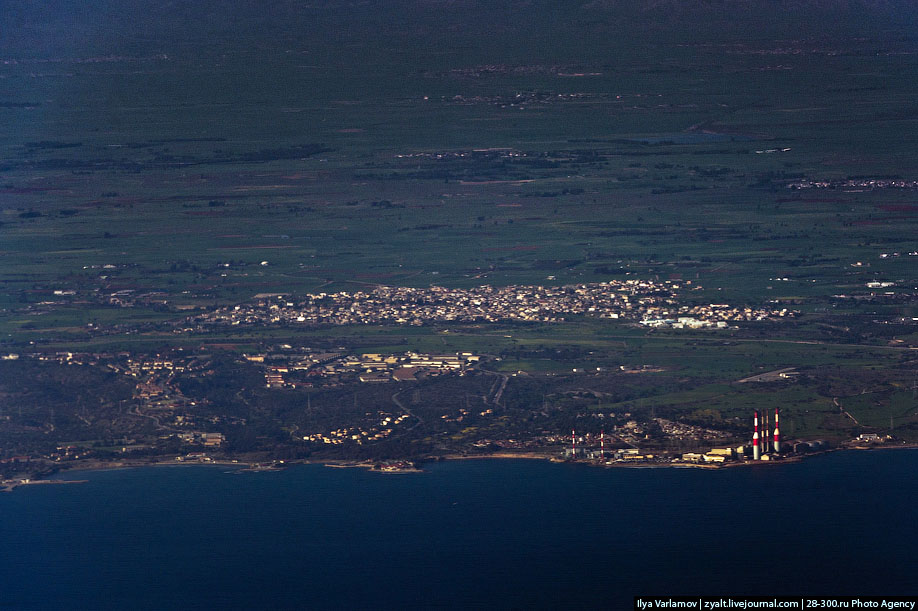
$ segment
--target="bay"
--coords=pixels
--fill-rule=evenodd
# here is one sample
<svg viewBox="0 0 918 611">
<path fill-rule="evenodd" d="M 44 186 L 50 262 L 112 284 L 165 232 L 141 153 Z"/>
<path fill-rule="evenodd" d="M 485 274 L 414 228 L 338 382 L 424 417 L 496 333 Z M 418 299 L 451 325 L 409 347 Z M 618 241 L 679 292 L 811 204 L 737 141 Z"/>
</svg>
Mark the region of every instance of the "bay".
<svg viewBox="0 0 918 611">
<path fill-rule="evenodd" d="M 220 466 L 155 467 L 68 474 L 88 483 L 68 486 L 28 486 L 0 496 L 0 609 L 244 609 L 565 608 L 630 609 L 633 596 L 706 595 L 915 595 L 915 560 L 918 450 L 831 453 L 797 463 L 716 470 L 676 469 L 607 469 L 525 460 L 468 460 L 427 464 L 423 473 L 387 474 L 306 464 L 278 472 L 232 473 Z"/>
</svg>

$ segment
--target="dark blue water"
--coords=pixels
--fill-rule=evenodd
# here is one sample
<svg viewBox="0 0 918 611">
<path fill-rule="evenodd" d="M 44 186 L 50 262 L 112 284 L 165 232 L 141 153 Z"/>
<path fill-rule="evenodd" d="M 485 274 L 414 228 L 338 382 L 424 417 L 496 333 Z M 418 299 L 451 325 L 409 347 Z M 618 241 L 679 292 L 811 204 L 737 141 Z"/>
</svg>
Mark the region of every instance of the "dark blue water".
<svg viewBox="0 0 918 611">
<path fill-rule="evenodd" d="M 450 607 L 631 609 L 632 596 L 643 594 L 793 594 L 798 595 L 915 594 L 915 560 L 918 451 L 903 451 L 835 453 L 794 464 L 709 471 L 682 469 L 604 469 L 530 461 L 469 461 L 434 464 L 421 474 L 379 474 L 361 470 L 303 466 L 276 473 L 229 474 L 221 467 L 151 468 L 81 473 L 86 485 L 24 487 L 0 496 L 0 609 L 295 609 L 308 608 L 385 609 Z"/>
</svg>

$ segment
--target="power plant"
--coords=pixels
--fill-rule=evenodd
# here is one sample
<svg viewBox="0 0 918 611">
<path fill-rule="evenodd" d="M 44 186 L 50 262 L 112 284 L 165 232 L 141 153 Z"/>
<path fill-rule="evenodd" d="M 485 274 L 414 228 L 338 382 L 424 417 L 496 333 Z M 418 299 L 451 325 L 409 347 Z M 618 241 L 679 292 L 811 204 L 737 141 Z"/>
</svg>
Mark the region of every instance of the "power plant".
<svg viewBox="0 0 918 611">
<path fill-rule="evenodd" d="M 778 454 L 780 453 L 780 436 L 778 418 L 778 408 L 775 408 L 775 417 L 774 440 L 773 445 L 775 453 Z"/>
<path fill-rule="evenodd" d="M 773 443 L 769 445 L 768 423 L 767 414 L 763 414 L 764 418 L 764 424 L 761 437 L 759 431 L 759 413 L 756 409 L 754 416 L 753 451 L 753 460 L 763 460 L 763 455 L 771 453 L 780 454 L 781 450 L 779 424 L 779 410 L 775 407 Z"/>
<path fill-rule="evenodd" d="M 562 456 L 567 459 L 599 461 L 605 464 L 649 462 L 682 464 L 687 463 L 703 464 L 707 466 L 717 466 L 722 463 L 737 464 L 732 461 L 748 462 L 750 447 L 745 444 L 737 446 L 715 447 L 706 452 L 684 452 L 674 457 L 665 451 L 661 454 L 648 453 L 638 446 L 638 440 L 619 434 L 619 442 L 632 446 L 624 449 L 616 443 L 607 455 L 604 427 L 599 433 L 598 444 L 594 433 L 587 433 L 579 438 L 572 428 L 569 447 L 563 434 L 558 439 L 563 445 Z M 754 410 L 751 460 L 759 462 L 780 460 L 790 453 L 798 454 L 826 448 L 825 441 L 782 444 L 780 429 L 780 408 L 774 408 L 773 429 L 768 416 L 768 410 Z M 645 439 L 651 439 L 650 435 L 645 435 Z"/>
</svg>

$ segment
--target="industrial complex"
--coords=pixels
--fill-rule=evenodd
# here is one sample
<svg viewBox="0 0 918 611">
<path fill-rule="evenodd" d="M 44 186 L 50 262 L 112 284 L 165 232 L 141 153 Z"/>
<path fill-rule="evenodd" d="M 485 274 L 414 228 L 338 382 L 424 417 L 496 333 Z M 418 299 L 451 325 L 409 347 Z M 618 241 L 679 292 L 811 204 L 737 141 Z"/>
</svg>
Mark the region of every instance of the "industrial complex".
<svg viewBox="0 0 918 611">
<path fill-rule="evenodd" d="M 561 459 L 582 461 L 611 466 L 635 464 L 677 465 L 714 467 L 747 464 L 795 458 L 809 453 L 830 449 L 824 440 L 798 441 L 792 444 L 782 443 L 779 421 L 780 409 L 774 408 L 774 423 L 770 423 L 766 412 L 761 415 L 757 409 L 753 413 L 753 429 L 751 445 L 714 447 L 709 450 L 677 453 L 654 452 L 643 450 L 633 443 L 631 447 L 607 449 L 607 438 L 613 446 L 623 440 L 616 435 L 608 435 L 602 430 L 598 440 L 588 434 L 579 436 L 575 430 L 571 431 L 570 445 L 563 450 Z M 864 441 L 880 441 L 872 439 Z"/>
</svg>

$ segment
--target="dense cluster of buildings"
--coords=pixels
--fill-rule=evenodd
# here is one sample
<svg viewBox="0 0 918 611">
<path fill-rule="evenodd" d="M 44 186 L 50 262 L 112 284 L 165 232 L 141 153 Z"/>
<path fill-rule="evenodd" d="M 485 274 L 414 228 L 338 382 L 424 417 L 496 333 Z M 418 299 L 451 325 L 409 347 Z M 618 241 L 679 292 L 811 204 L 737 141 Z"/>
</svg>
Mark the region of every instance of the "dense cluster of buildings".
<svg viewBox="0 0 918 611">
<path fill-rule="evenodd" d="M 282 297 L 260 300 L 251 304 L 219 309 L 212 313 L 194 317 L 195 322 L 232 324 L 306 323 L 339 325 L 389 323 L 419 325 L 434 322 L 493 322 L 508 321 L 547 322 L 562 321 L 567 315 L 589 314 L 614 318 L 622 316 L 639 317 L 652 306 L 674 306 L 677 286 L 669 281 L 657 283 L 651 281 L 629 280 L 558 287 L 524 286 L 517 285 L 502 287 L 481 286 L 470 289 L 390 287 L 381 286 L 368 291 L 311 294 L 296 303 Z"/>
<path fill-rule="evenodd" d="M 736 307 L 725 304 L 709 304 L 696 306 L 682 306 L 674 310 L 649 309 L 645 318 L 641 320 L 641 324 L 650 327 L 663 327 L 676 329 L 725 328 L 732 322 L 746 322 L 778 319 L 795 317 L 796 313 L 785 308 L 780 309 L 774 308 L 768 309 L 764 308 Z"/>
<path fill-rule="evenodd" d="M 392 287 L 382 286 L 366 291 L 310 294 L 300 301 L 290 301 L 284 295 L 261 299 L 249 304 L 226 307 L 187 319 L 200 327 L 212 325 L 308 324 L 317 325 L 394 324 L 419 325 L 448 322 L 558 322 L 569 316 L 584 315 L 615 319 L 640 320 L 651 326 L 694 327 L 725 326 L 728 321 L 762 320 L 790 315 L 786 310 L 765 310 L 731 307 L 726 305 L 680 306 L 677 302 L 677 292 L 681 287 L 680 282 L 631 279 L 553 287 L 512 285 L 504 287 L 481 286 L 469 289 Z"/>
<path fill-rule="evenodd" d="M 815 180 L 805 180 L 791 183 L 787 186 L 792 189 L 885 189 L 889 188 L 900 189 L 918 189 L 918 181 L 913 180 L 891 179 L 877 179 L 862 178 L 858 179 L 834 180 L 813 181 Z"/>
<path fill-rule="evenodd" d="M 299 386 L 313 386 L 317 383 L 333 385 L 339 382 L 351 382 L 374 383 L 394 381 L 414 381 L 430 376 L 454 373 L 461 375 L 480 360 L 480 356 L 467 352 L 447 354 L 431 354 L 408 352 L 400 354 L 369 353 L 357 355 L 346 355 L 329 353 L 313 354 L 264 354 L 244 355 L 248 361 L 265 364 L 265 383 L 268 388 L 295 388 Z"/>
</svg>

